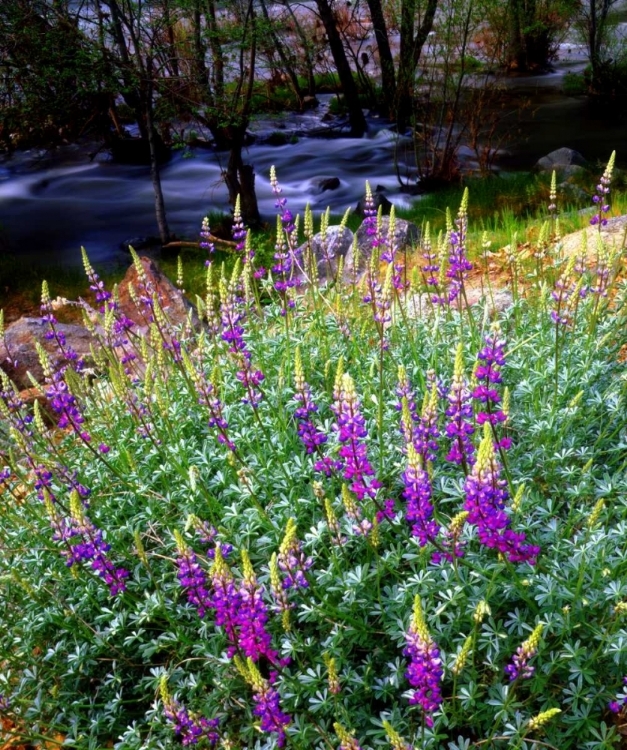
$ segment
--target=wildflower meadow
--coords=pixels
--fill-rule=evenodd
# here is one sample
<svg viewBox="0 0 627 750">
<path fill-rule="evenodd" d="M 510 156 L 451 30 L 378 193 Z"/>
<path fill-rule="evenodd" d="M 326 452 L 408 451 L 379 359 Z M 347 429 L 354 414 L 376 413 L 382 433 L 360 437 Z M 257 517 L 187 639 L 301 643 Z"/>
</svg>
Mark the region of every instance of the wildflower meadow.
<svg viewBox="0 0 627 750">
<path fill-rule="evenodd" d="M 6 742 L 90 749 L 161 750 L 183 746 L 214 748 L 372 749 L 619 748 L 627 716 L 627 296 L 623 248 L 602 235 L 609 213 L 613 156 L 594 195 L 593 237 L 572 254 L 563 251 L 554 181 L 546 217 L 530 250 L 507 249 L 497 279 L 484 262 L 489 241 L 470 243 L 466 196 L 440 233 L 426 225 L 410 254 L 396 247 L 394 212 L 385 226 L 368 193 L 364 223 L 373 248 L 370 260 L 355 250 L 322 282 L 310 248 L 319 218 L 293 216 L 276 176 L 271 175 L 278 213 L 274 267 L 262 270 L 236 210 L 234 222 L 237 260 L 227 266 L 215 260 L 208 221 L 203 223 L 207 286 L 183 325 L 174 325 L 135 255 L 138 282 L 131 294 L 145 324 L 141 333 L 83 257 L 96 308 L 84 304 L 84 317 L 93 339 L 91 362 L 84 362 L 64 340 L 45 284 L 41 312 L 59 358 L 39 349 L 45 380 L 31 406 L 3 374 L 0 396 L 0 737 Z M 480 303 L 468 304 L 469 286 L 481 287 Z M 497 308 L 494 299 L 507 288 L 510 302 Z"/>
</svg>

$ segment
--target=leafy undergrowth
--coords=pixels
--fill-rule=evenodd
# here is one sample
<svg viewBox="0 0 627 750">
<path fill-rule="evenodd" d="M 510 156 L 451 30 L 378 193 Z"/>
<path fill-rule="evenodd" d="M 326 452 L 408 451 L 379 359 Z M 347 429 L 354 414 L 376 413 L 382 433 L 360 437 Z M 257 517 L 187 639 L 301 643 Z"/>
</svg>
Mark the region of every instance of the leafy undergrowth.
<svg viewBox="0 0 627 750">
<path fill-rule="evenodd" d="M 466 200 L 449 232 L 430 243 L 425 235 L 408 286 L 390 235 L 382 238 L 372 212 L 366 220 L 378 251 L 359 285 L 352 267 L 338 269 L 335 285 L 298 287 L 292 283 L 295 258 L 291 218 L 282 199 L 274 275 L 255 279 L 253 259 L 223 275 L 215 264 L 208 267 L 207 295 L 198 307 L 203 323 L 174 327 L 142 276 L 135 294 L 149 331 L 140 336 L 87 265 L 90 283 L 103 310 L 92 320 L 94 360 L 87 369 L 66 350 L 44 287 L 43 314 L 69 365 L 61 367 L 44 357 L 46 399 L 29 411 L 5 379 L 0 403 L 1 523 L 0 535 L 0 704 L 6 742 L 14 732 L 35 745 L 61 737 L 65 747 L 151 749 L 190 745 L 232 748 L 469 748 L 609 748 L 619 746 L 627 692 L 627 477 L 627 379 L 621 351 L 627 340 L 626 293 L 620 252 L 598 245 L 592 261 L 563 257 L 550 222 L 523 259 L 510 250 L 504 270 L 512 301 L 496 315 L 489 300 L 467 307 Z M 58 423 L 46 428 L 45 411 Z"/>
</svg>

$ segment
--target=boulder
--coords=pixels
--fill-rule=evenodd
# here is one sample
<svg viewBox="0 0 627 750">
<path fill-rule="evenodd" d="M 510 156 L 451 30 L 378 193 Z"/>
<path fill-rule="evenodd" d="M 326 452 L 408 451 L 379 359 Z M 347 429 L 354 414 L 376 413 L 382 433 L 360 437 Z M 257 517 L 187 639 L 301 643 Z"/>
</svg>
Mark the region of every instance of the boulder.
<svg viewBox="0 0 627 750">
<path fill-rule="evenodd" d="M 540 171 L 551 172 L 554 170 L 562 176 L 570 176 L 588 167 L 589 165 L 585 158 L 578 152 L 572 149 L 564 147 L 556 150 L 538 160 L 534 167 L 534 171 Z"/>
<path fill-rule="evenodd" d="M 171 323 L 175 326 L 182 325 L 186 322 L 189 312 L 193 307 L 185 298 L 182 292 L 159 270 L 154 261 L 147 257 L 141 255 L 140 260 L 146 277 L 148 294 L 156 293 L 161 306 Z M 149 324 L 149 311 L 139 310 L 131 298 L 129 287 L 132 284 L 138 297 L 142 295 L 141 285 L 134 265 L 131 265 L 118 287 L 120 309 L 124 314 L 141 328 Z M 194 325 L 198 325 L 198 319 L 194 311 L 192 318 Z"/>
<path fill-rule="evenodd" d="M 45 334 L 49 330 L 48 325 L 38 318 L 22 317 L 6 328 L 4 340 L 0 340 L 0 366 L 20 390 L 32 385 L 26 373 L 29 372 L 37 382 L 42 382 L 44 378 L 42 368 L 35 347 L 36 340 L 41 344 L 55 364 L 64 364 L 68 361 L 61 356 L 56 343 L 45 338 Z M 70 324 L 56 324 L 56 329 L 65 336 L 67 347 L 73 349 L 82 359 L 91 359 L 90 346 L 93 340 L 90 333 L 83 326 Z"/>
<path fill-rule="evenodd" d="M 379 188 L 381 186 L 377 186 L 377 190 L 373 194 L 374 207 L 377 211 L 381 206 L 383 215 L 389 216 L 392 204 L 389 200 Z M 357 203 L 355 213 L 360 217 L 364 217 L 365 197 Z"/>
<path fill-rule="evenodd" d="M 367 229 L 363 223 L 356 232 L 358 255 L 358 262 L 356 268 L 352 245 L 346 256 L 344 268 L 344 276 L 346 280 L 359 280 L 369 265 L 372 254 L 372 238 L 367 233 Z M 395 222 L 395 244 L 399 252 L 415 247 L 420 237 L 420 231 L 416 225 L 411 222 L 397 218 Z M 382 236 L 386 239 L 389 229 L 389 217 L 382 217 Z"/>
<path fill-rule="evenodd" d="M 298 248 L 297 255 L 301 258 L 304 269 L 308 271 L 308 257 L 311 252 L 316 264 L 318 278 L 321 282 L 334 279 L 337 274 L 339 258 L 347 256 L 352 246 L 354 235 L 352 231 L 346 227 L 336 226 L 329 226 L 326 233 L 326 245 L 322 244 L 322 233 L 315 234 L 310 243 L 305 243 Z M 304 279 L 302 273 L 299 278 Z"/>
</svg>

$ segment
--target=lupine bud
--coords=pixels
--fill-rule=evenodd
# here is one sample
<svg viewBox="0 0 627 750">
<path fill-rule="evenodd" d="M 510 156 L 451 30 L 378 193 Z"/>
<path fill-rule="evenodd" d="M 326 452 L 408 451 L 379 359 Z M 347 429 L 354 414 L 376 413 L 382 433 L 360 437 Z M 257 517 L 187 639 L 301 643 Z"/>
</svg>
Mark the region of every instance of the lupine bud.
<svg viewBox="0 0 627 750">
<path fill-rule="evenodd" d="M 342 691 L 336 666 L 335 658 L 331 657 L 326 651 L 323 655 L 323 660 L 327 669 L 329 692 L 334 695 L 338 694 Z"/>
<path fill-rule="evenodd" d="M 465 641 L 460 652 L 459 653 L 456 658 L 453 666 L 451 670 L 454 675 L 459 675 L 464 668 L 471 651 L 471 648 L 473 640 L 472 636 L 468 636 Z"/>
<path fill-rule="evenodd" d="M 593 529 L 595 527 L 604 508 L 605 504 L 604 500 L 601 498 L 596 502 L 590 515 L 587 520 L 587 524 L 586 524 L 589 529 Z"/>
<path fill-rule="evenodd" d="M 387 720 L 383 720 L 382 724 L 392 748 L 392 750 L 412 750 L 411 747 L 392 726 Z"/>
<path fill-rule="evenodd" d="M 529 731 L 534 731 L 542 727 L 550 721 L 555 716 L 561 713 L 561 709 L 557 708 L 552 708 L 538 714 L 530 719 L 528 725 Z"/>
</svg>

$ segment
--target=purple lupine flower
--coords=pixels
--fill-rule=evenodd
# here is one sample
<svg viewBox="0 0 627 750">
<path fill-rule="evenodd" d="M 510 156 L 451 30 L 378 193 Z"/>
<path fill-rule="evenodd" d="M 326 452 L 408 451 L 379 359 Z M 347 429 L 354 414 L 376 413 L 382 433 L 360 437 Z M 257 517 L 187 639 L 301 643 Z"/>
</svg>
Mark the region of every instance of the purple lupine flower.
<svg viewBox="0 0 627 750">
<path fill-rule="evenodd" d="M 236 251 L 241 253 L 245 248 L 247 232 L 243 220 L 241 213 L 241 209 L 240 196 L 238 195 L 235 203 L 233 216 L 232 233 L 233 238 L 236 242 Z"/>
<path fill-rule="evenodd" d="M 501 369 L 505 363 L 505 357 L 504 352 L 505 342 L 500 336 L 500 328 L 496 325 L 491 332 L 485 337 L 485 345 L 478 354 L 478 360 L 474 374 L 478 383 L 471 394 L 473 398 L 484 404 L 483 410 L 478 412 L 476 417 L 477 423 L 481 425 L 487 422 L 493 426 L 506 421 L 506 416 L 500 407 L 501 397 L 494 386 L 502 383 Z"/>
<path fill-rule="evenodd" d="M 233 356 L 239 368 L 236 374 L 237 380 L 243 384 L 247 394 L 242 398 L 242 402 L 256 408 L 264 396 L 259 386 L 266 376 L 259 370 L 253 367 L 251 361 L 252 357 L 244 339 L 244 329 L 241 324 L 245 317 L 245 310 L 237 295 L 236 282 L 233 278 L 228 287 L 222 280 L 220 284 L 222 339 L 229 345 L 229 351 Z"/>
<path fill-rule="evenodd" d="M 416 594 L 412 622 L 406 637 L 407 645 L 403 652 L 410 660 L 406 673 L 406 677 L 414 690 L 410 699 L 410 705 L 420 705 L 424 713 L 425 722 L 428 727 L 432 727 L 434 722 L 432 715 L 438 709 L 442 702 L 442 698 L 440 684 L 442 680 L 443 672 L 439 649 L 429 634 L 424 617 L 420 597 Z"/>
<path fill-rule="evenodd" d="M 466 478 L 464 487 L 465 495 L 464 510 L 468 511 L 467 523 L 476 525 L 480 543 L 489 548 L 495 549 L 513 563 L 528 562 L 532 565 L 536 563 L 540 548 L 534 545 L 524 544 L 526 536 L 523 532 L 515 532 L 510 529 L 510 520 L 504 509 L 508 498 L 507 481 L 500 479 L 500 467 L 496 459 L 492 433 L 490 426 L 487 422 L 484 427 L 484 436 L 479 449 L 477 460 L 470 473 Z"/>
<path fill-rule="evenodd" d="M 416 398 L 404 366 L 399 364 L 398 371 L 398 384 L 396 390 L 396 394 L 399 400 L 395 405 L 396 409 L 401 412 L 400 428 L 404 439 L 405 444 L 413 442 L 414 436 L 415 425 L 418 421 L 416 402 Z"/>
<path fill-rule="evenodd" d="M 107 308 L 107 304 L 112 297 L 112 294 L 105 287 L 103 282 L 90 264 L 85 248 L 82 247 L 81 250 L 84 268 L 88 279 L 90 283 L 90 289 L 95 295 L 96 302 L 100 304 L 100 312 L 104 313 Z"/>
<path fill-rule="evenodd" d="M 432 555 L 431 561 L 435 566 L 444 561 L 452 563 L 457 559 L 463 557 L 466 542 L 460 539 L 464 525 L 469 514 L 467 511 L 462 511 L 452 518 L 440 542 L 441 549 L 435 551 Z"/>
<path fill-rule="evenodd" d="M 296 254 L 298 239 L 293 214 L 287 206 L 287 198 L 281 197 L 282 189 L 277 180 L 275 167 L 272 165 L 270 172 L 270 182 L 273 193 L 276 197 L 275 206 L 278 210 L 277 218 L 275 251 L 274 258 L 276 262 L 272 269 L 273 273 L 281 278 L 274 281 L 274 287 L 282 296 L 284 303 L 282 314 L 286 315 L 287 307 L 294 308 L 294 302 L 287 297 L 289 289 L 300 286 L 300 280 L 293 275 L 297 261 Z"/>
<path fill-rule="evenodd" d="M 448 419 L 445 429 L 445 434 L 451 441 L 451 448 L 445 459 L 463 466 L 466 473 L 474 461 L 474 445 L 471 438 L 475 431 L 471 401 L 471 394 L 465 379 L 463 369 L 463 351 L 461 343 L 457 351 L 453 380 L 448 394 L 449 406 L 445 412 Z"/>
<path fill-rule="evenodd" d="M 305 447 L 308 455 L 318 451 L 319 447 L 327 441 L 327 437 L 313 422 L 309 417 L 317 411 L 317 407 L 312 399 L 310 386 L 305 380 L 300 352 L 297 348 L 295 359 L 295 392 L 294 399 L 299 405 L 294 414 L 298 424 L 297 428 L 298 434 Z"/>
<path fill-rule="evenodd" d="M 11 703 L 10 698 L 1 693 L 0 694 L 0 712 L 5 712 L 9 710 Z"/>
<path fill-rule="evenodd" d="M 449 239 L 450 246 L 449 265 L 446 275 L 450 282 L 449 287 L 448 300 L 449 304 L 457 299 L 464 286 L 468 274 L 473 268 L 473 264 L 468 260 L 466 247 L 467 225 L 468 193 L 467 187 L 464 192 L 454 229 L 450 232 Z"/>
<path fill-rule="evenodd" d="M 421 456 L 424 464 L 435 461 L 437 449 L 439 448 L 438 441 L 440 434 L 438 426 L 438 416 L 437 412 L 438 394 L 437 387 L 434 382 L 430 392 L 425 393 L 421 414 L 415 429 L 413 443 L 417 453 Z"/>
<path fill-rule="evenodd" d="M 216 528 L 205 521 L 202 521 L 195 516 L 191 516 L 191 520 L 200 543 L 208 547 L 206 554 L 209 559 L 214 559 L 216 548 L 219 548 L 222 555 L 225 559 L 230 555 L 233 549 L 231 544 L 220 542 L 216 539 L 218 533 Z"/>
<path fill-rule="evenodd" d="M 422 256 L 425 262 L 421 269 L 428 286 L 437 287 L 439 282 L 439 278 L 440 267 L 437 250 L 432 247 L 430 232 L 430 224 L 427 222 L 424 235 L 422 239 Z"/>
<path fill-rule="evenodd" d="M 392 286 L 392 266 L 389 265 L 383 285 L 377 281 L 377 269 L 374 255 L 368 269 L 366 279 L 366 293 L 362 299 L 363 302 L 370 305 L 373 313 L 373 318 L 382 339 L 384 329 L 391 320 Z"/>
<path fill-rule="evenodd" d="M 219 734 L 215 731 L 220 723 L 218 719 L 208 719 L 195 713 L 190 712 L 184 705 L 170 695 L 167 686 L 167 679 L 164 675 L 161 680 L 160 687 L 161 696 L 163 703 L 163 712 L 165 717 L 171 725 L 176 736 L 183 746 L 196 745 L 201 739 L 207 741 L 210 747 L 214 747 L 220 739 Z"/>
<path fill-rule="evenodd" d="M 231 646 L 227 651 L 231 658 L 235 652 L 238 641 L 237 633 L 238 629 L 238 615 L 242 599 L 241 593 L 236 587 L 231 573 L 223 558 L 219 548 L 215 548 L 214 562 L 210 572 L 210 576 L 212 587 L 211 605 L 215 611 L 215 621 L 217 625 L 223 628 Z"/>
<path fill-rule="evenodd" d="M 260 718 L 260 731 L 277 735 L 276 745 L 281 748 L 286 744 L 286 728 L 291 722 L 291 717 L 282 711 L 280 705 L 280 696 L 278 690 L 273 686 L 276 680 L 276 672 L 272 672 L 268 680 L 264 679 L 250 658 L 245 665 L 237 656 L 236 665 L 253 689 L 254 715 Z"/>
<path fill-rule="evenodd" d="M 528 679 L 534 675 L 535 668 L 529 664 L 530 660 L 536 655 L 538 646 L 543 628 L 543 624 L 539 623 L 534 629 L 529 638 L 524 641 L 518 648 L 515 653 L 510 664 L 505 667 L 505 672 L 511 681 L 519 679 Z"/>
<path fill-rule="evenodd" d="M 349 488 L 361 502 L 366 497 L 375 498 L 377 490 L 381 487 L 381 483 L 374 477 L 374 471 L 367 457 L 367 451 L 364 439 L 367 435 L 365 420 L 360 411 L 360 404 L 355 389 L 353 380 L 348 373 L 343 373 L 339 397 L 334 406 L 336 417 L 336 424 L 334 428 L 338 433 L 338 440 L 342 445 L 338 453 L 344 461 L 343 474 L 344 479 L 350 482 Z"/>
<path fill-rule="evenodd" d="M 205 249 L 210 257 L 204 262 L 207 267 L 211 264 L 211 257 L 215 252 L 215 246 L 211 238 L 211 231 L 208 217 L 205 216 L 202 221 L 200 233 L 201 240 L 199 244 L 200 248 Z"/>
<path fill-rule="evenodd" d="M 363 225 L 366 231 L 366 235 L 370 238 L 372 249 L 375 250 L 381 245 L 381 239 L 378 218 L 378 212 L 375 206 L 373 195 L 368 181 L 366 181 L 365 188 L 364 211 L 364 216 Z"/>
<path fill-rule="evenodd" d="M 283 580 L 283 586 L 285 589 L 296 588 L 307 588 L 309 585 L 305 573 L 312 566 L 313 562 L 311 557 L 306 557 L 302 550 L 302 544 L 297 536 L 296 522 L 293 518 L 289 518 L 287 522 L 285 534 L 279 549 L 279 554 L 277 559 L 279 569 L 285 574 Z"/>
<path fill-rule="evenodd" d="M 271 636 L 265 628 L 268 618 L 267 608 L 262 598 L 263 590 L 258 583 L 247 552 L 242 550 L 243 568 L 243 579 L 239 589 L 240 599 L 240 606 L 237 614 L 238 632 L 238 648 L 255 663 L 263 655 L 273 664 L 279 664 L 278 652 L 271 647 Z"/>
<path fill-rule="evenodd" d="M 234 442 L 230 438 L 228 432 L 228 423 L 224 417 L 222 403 L 218 395 L 216 385 L 208 381 L 204 373 L 198 371 L 191 362 L 187 356 L 183 356 L 183 361 L 186 371 L 191 378 L 198 394 L 198 403 L 208 409 L 209 413 L 208 426 L 217 430 L 217 440 L 231 451 L 235 451 L 236 447 Z"/>
<path fill-rule="evenodd" d="M 51 511 L 52 523 L 56 530 L 54 538 L 67 542 L 71 539 L 76 540 L 80 537 L 82 541 L 75 541 L 71 544 L 67 544 L 66 549 L 62 551 L 68 567 L 80 562 L 91 562 L 92 569 L 96 571 L 109 587 L 111 595 L 114 596 L 126 590 L 126 579 L 130 576 L 129 571 L 123 568 L 116 568 L 106 553 L 110 550 L 110 545 L 103 540 L 103 531 L 99 529 L 84 515 L 78 491 L 74 490 L 71 494 L 70 500 L 71 518 L 67 520 L 64 525 L 60 523 L 55 513 Z"/>
<path fill-rule="evenodd" d="M 412 526 L 412 535 L 418 538 L 419 543 L 422 548 L 429 542 L 435 540 L 441 527 L 433 520 L 433 507 L 431 501 L 432 493 L 431 482 L 427 471 L 423 468 L 421 458 L 411 443 L 406 445 L 407 455 L 407 466 L 402 475 L 404 484 L 403 495 L 407 503 L 405 518 Z"/>
<path fill-rule="evenodd" d="M 610 187 L 615 160 L 616 152 L 613 151 L 599 183 L 596 187 L 596 192 L 592 199 L 597 208 L 597 212 L 590 220 L 590 224 L 598 226 L 600 232 L 601 227 L 607 225 L 607 218 L 603 215 L 608 213 L 610 209 L 608 196 L 610 191 Z"/>
<path fill-rule="evenodd" d="M 199 617 L 203 618 L 207 610 L 212 608 L 212 600 L 208 588 L 208 577 L 191 548 L 184 541 L 179 531 L 174 533 L 178 554 L 176 562 L 178 570 L 177 577 L 186 594 L 188 602 L 197 610 Z"/>
<path fill-rule="evenodd" d="M 84 369 L 85 364 L 83 359 L 79 357 L 77 353 L 72 347 L 67 345 L 65 334 L 57 328 L 58 322 L 55 317 L 47 283 L 45 280 L 42 284 L 42 295 L 40 308 L 42 321 L 48 324 L 48 329 L 44 336 L 46 340 L 55 342 L 62 359 L 71 364 L 74 370 L 79 373 Z M 60 367 L 58 373 L 62 374 L 69 365 L 65 364 Z"/>
</svg>

